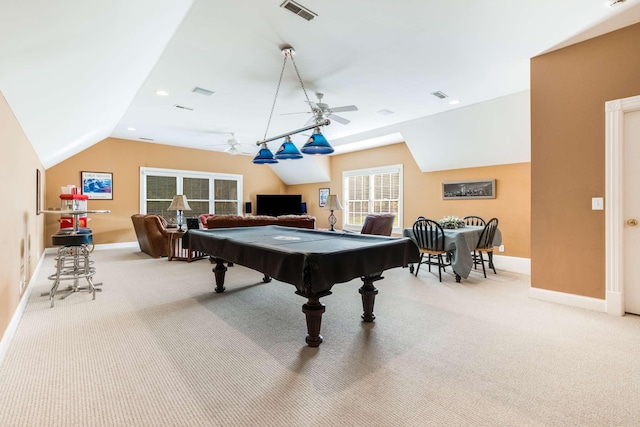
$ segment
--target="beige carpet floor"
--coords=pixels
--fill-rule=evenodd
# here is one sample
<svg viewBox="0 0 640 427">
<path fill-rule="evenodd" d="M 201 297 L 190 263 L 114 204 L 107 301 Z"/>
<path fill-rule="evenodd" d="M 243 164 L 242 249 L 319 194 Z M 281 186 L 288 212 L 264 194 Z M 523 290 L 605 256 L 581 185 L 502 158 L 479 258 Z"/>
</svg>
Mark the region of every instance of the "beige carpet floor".
<svg viewBox="0 0 640 427">
<path fill-rule="evenodd" d="M 333 294 L 322 299 L 326 307 L 321 333 L 326 340 L 318 349 L 305 346 L 306 325 L 301 309 L 304 299 L 294 294 L 294 286 L 276 281 L 262 285 L 260 273 L 236 265 L 228 270 L 225 294 L 215 294 L 210 262 L 202 260 L 191 263 L 153 259 L 133 249 L 95 250 L 96 279 L 104 284 L 95 301 L 86 293 L 77 293 L 49 308 L 48 298 L 39 296 L 51 286 L 46 276 L 53 272 L 53 256 L 48 254 L 17 331 L 0 369 L 0 426 L 640 426 L 640 320 L 634 316 L 619 317 L 528 299 L 529 277 L 498 270 L 498 275 L 475 273 L 459 284 L 449 271 L 439 284 L 436 274 L 423 271 L 416 278 L 403 268 L 386 271 L 384 280 L 377 282 L 376 322 L 361 323 L 360 280 L 334 285 Z"/>
</svg>

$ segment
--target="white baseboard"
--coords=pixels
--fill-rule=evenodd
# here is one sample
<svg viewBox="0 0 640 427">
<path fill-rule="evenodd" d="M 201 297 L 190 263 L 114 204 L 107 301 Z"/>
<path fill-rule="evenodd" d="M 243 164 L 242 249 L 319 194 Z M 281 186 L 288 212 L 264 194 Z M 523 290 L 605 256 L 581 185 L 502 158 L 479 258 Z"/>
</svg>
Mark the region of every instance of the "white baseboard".
<svg viewBox="0 0 640 427">
<path fill-rule="evenodd" d="M 624 307 L 624 303 L 623 296 L 621 292 L 607 291 L 606 294 L 606 309 L 607 313 L 613 315 L 622 316 L 625 314 Z"/>
<path fill-rule="evenodd" d="M 115 243 L 103 244 L 95 245 L 94 251 L 95 250 L 119 249 L 124 248 L 139 248 L 139 245 L 137 241 L 132 241 L 134 242 L 127 242 Z"/>
<path fill-rule="evenodd" d="M 528 258 L 512 257 L 510 256 L 498 255 L 494 252 L 493 258 L 497 269 L 499 269 L 522 274 L 531 275 L 531 260 Z"/>
<path fill-rule="evenodd" d="M 22 317 L 33 288 L 35 280 L 38 276 L 44 262 L 44 252 L 38 262 L 29 282 L 11 319 L 0 341 L 0 365 L 1 365 L 17 330 L 17 328 Z"/>
<path fill-rule="evenodd" d="M 578 295 L 554 291 L 531 287 L 529 291 L 529 296 L 535 299 L 581 308 L 593 311 L 606 312 L 606 300 Z"/>
</svg>

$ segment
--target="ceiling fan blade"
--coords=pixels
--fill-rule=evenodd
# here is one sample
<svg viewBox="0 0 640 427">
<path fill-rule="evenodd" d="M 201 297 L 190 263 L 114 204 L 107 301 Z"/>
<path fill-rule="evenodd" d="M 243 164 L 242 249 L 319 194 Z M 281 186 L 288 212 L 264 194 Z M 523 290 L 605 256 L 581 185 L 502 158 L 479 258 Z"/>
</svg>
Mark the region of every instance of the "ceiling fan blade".
<svg viewBox="0 0 640 427">
<path fill-rule="evenodd" d="M 305 127 L 310 125 L 316 123 L 316 119 L 313 115 L 305 124 L 304 127 L 305 125 Z"/>
<path fill-rule="evenodd" d="M 304 114 L 310 114 L 310 111 L 305 111 L 303 112 L 298 112 L 284 113 L 279 114 L 281 115 L 287 115 Z"/>
<path fill-rule="evenodd" d="M 332 114 L 328 116 L 329 118 L 334 120 L 344 125 L 351 123 L 349 122 L 351 121 L 347 119 L 340 116 L 334 115 L 336 114 Z"/>
<path fill-rule="evenodd" d="M 223 151 L 230 154 L 235 155 L 239 153 L 239 151 L 236 146 L 230 146 L 223 150 Z"/>
<path fill-rule="evenodd" d="M 339 112 L 356 111 L 358 110 L 357 106 L 353 105 L 349 105 L 347 106 L 335 107 L 334 109 L 332 106 L 331 110 L 334 112 Z"/>
</svg>

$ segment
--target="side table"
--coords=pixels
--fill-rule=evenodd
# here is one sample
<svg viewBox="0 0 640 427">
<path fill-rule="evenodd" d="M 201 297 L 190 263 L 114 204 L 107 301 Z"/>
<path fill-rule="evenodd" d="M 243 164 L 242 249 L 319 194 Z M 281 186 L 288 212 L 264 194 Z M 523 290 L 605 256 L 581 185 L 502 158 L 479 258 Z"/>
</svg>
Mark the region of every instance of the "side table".
<svg viewBox="0 0 640 427">
<path fill-rule="evenodd" d="M 199 251 L 191 250 L 182 246 L 182 238 L 185 233 L 181 231 L 168 229 L 169 236 L 170 242 L 170 249 L 168 259 L 168 261 L 177 260 L 185 261 L 190 262 L 196 260 L 202 259 L 208 257 L 208 255 L 204 253 Z"/>
</svg>

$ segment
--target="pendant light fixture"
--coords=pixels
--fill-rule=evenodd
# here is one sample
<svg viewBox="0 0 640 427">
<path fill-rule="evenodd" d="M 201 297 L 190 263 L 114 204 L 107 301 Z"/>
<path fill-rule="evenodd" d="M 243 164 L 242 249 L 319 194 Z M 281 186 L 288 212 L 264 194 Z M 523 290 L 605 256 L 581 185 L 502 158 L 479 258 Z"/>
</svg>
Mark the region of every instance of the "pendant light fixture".
<svg viewBox="0 0 640 427">
<path fill-rule="evenodd" d="M 276 163 L 280 160 L 295 159 L 299 159 L 303 157 L 300 151 L 291 140 L 291 136 L 314 128 L 313 133 L 306 143 L 301 151 L 306 154 L 331 154 L 334 150 L 321 132 L 321 127 L 329 125 L 330 121 L 317 116 L 311 106 L 311 112 L 317 120 L 311 125 L 273 137 L 267 138 L 268 133 L 284 72 L 287 61 L 290 58 L 303 91 L 308 104 L 312 105 L 309 99 L 298 69 L 293 58 L 295 51 L 292 47 L 287 45 L 281 49 L 284 58 L 280 75 L 275 95 L 263 140 L 255 143 L 261 148 L 253 160 L 254 164 L 271 164 Z M 277 151 L 275 155 L 269 149 L 267 143 L 284 137 L 284 141 Z"/>
<path fill-rule="evenodd" d="M 293 159 L 299 159 L 303 157 L 301 153 L 291 140 L 291 136 L 287 135 L 283 143 L 280 147 L 275 155 L 276 159 L 280 160 Z"/>
<path fill-rule="evenodd" d="M 301 149 L 302 153 L 307 154 L 330 154 L 334 152 L 334 150 L 321 132 L 320 127 L 316 127 L 313 132 L 311 136 Z"/>
<path fill-rule="evenodd" d="M 273 154 L 267 147 L 266 143 L 263 143 L 257 155 L 254 157 L 253 162 L 255 164 L 269 164 L 278 163 Z"/>
</svg>

